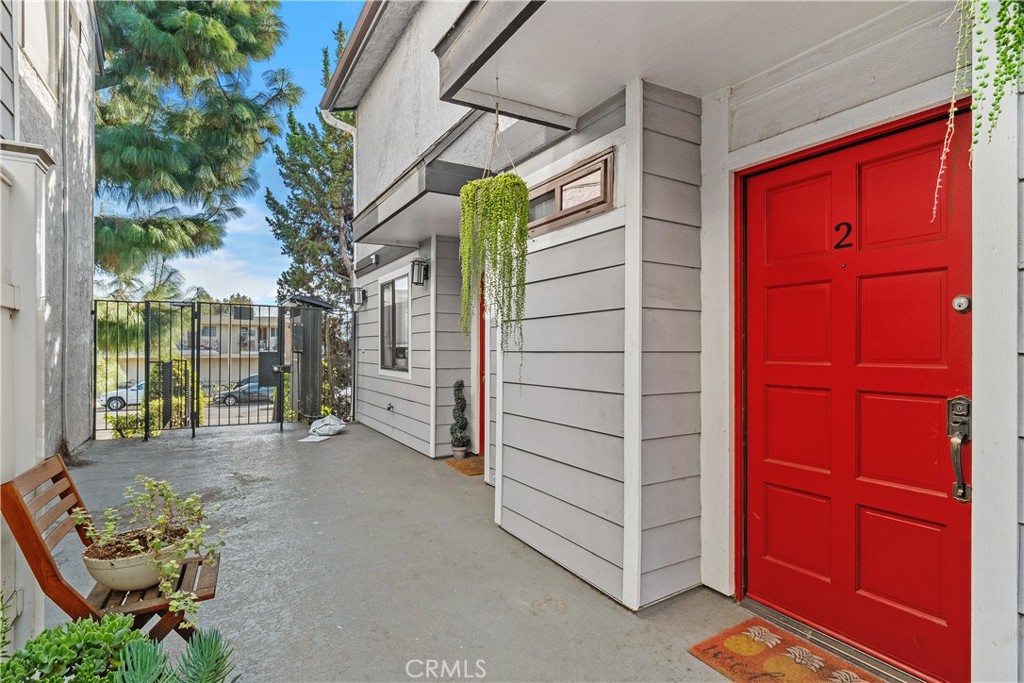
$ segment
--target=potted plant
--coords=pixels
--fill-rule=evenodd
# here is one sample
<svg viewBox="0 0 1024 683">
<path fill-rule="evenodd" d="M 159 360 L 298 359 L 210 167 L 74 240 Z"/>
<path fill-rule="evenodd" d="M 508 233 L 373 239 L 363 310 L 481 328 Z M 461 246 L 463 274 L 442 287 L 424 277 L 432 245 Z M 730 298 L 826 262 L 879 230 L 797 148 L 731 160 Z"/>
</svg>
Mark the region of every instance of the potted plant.
<svg viewBox="0 0 1024 683">
<path fill-rule="evenodd" d="M 125 496 L 130 515 L 125 521 L 117 510 L 112 508 L 103 511 L 103 525 L 99 528 L 83 509 L 77 509 L 77 521 L 85 526 L 87 536 L 94 542 L 83 551 L 84 565 L 97 582 L 114 590 L 140 590 L 159 584 L 161 593 L 170 599 L 172 610 L 194 614 L 198 605 L 193 593 L 175 590 L 181 563 L 186 557 L 195 554 L 202 555 L 207 563 L 215 562 L 215 552 L 224 545 L 218 534 L 212 531 L 207 521 L 208 514 L 196 493 L 183 498 L 176 494 L 169 483 L 138 475 L 135 479 L 141 489 L 126 487 Z M 133 528 L 119 531 L 123 522 Z"/>
<path fill-rule="evenodd" d="M 453 386 L 455 404 L 453 410 L 453 423 L 450 427 L 451 440 L 453 456 L 458 459 L 465 458 L 467 450 L 471 442 L 467 431 L 468 421 L 465 414 L 467 403 L 464 393 L 464 382 L 460 379 L 455 382 Z"/>
<path fill-rule="evenodd" d="M 462 272 L 461 321 L 463 334 L 468 337 L 475 309 L 482 294 L 501 331 L 501 348 L 504 353 L 511 343 L 522 347 L 522 321 L 525 302 L 529 204 L 529 190 L 525 182 L 515 173 L 502 173 L 466 183 L 460 191 L 460 259 Z"/>
</svg>

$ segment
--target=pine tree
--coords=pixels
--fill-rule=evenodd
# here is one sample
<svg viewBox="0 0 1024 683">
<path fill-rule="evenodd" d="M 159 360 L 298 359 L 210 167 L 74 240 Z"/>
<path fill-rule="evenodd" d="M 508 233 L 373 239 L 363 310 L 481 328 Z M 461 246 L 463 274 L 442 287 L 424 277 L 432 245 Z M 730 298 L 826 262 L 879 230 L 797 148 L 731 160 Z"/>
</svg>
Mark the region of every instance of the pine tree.
<svg viewBox="0 0 1024 683">
<path fill-rule="evenodd" d="M 346 299 L 354 276 L 352 261 L 352 179 L 353 141 L 349 134 L 325 124 L 318 116 L 313 124 L 302 124 L 291 111 L 288 116 L 284 147 L 275 145 L 274 152 L 283 182 L 289 193 L 281 202 L 268 189 L 265 203 L 270 211 L 268 220 L 274 235 L 282 243 L 282 252 L 291 257 L 291 265 L 278 279 L 278 299 L 283 300 L 294 294 L 312 295 L 337 305 Z M 334 33 L 337 43 L 333 54 L 334 62 L 341 57 L 347 37 L 343 24 L 339 23 Z M 326 87 L 333 67 L 330 51 L 325 47 L 322 52 L 322 86 Z M 335 116 L 349 123 L 353 122 L 352 113 L 342 113 Z"/>
<path fill-rule="evenodd" d="M 199 254 L 221 246 L 226 220 L 241 215 L 238 200 L 252 194 L 259 186 L 253 163 L 281 131 L 280 113 L 300 100 L 301 89 L 292 84 L 286 69 L 263 73 L 263 88 L 250 93 L 252 65 L 269 58 L 285 35 L 277 0 L 220 0 L 216 2 L 192 2 L 185 0 L 108 0 L 97 5 L 105 54 L 105 71 L 96 79 L 96 167 L 98 192 L 118 213 L 102 208 L 96 219 L 96 265 L 109 273 L 137 271 L 156 257 Z"/>
<path fill-rule="evenodd" d="M 334 415 L 347 416 L 351 402 L 350 313 L 348 296 L 354 276 L 352 256 L 352 185 L 353 141 L 350 135 L 323 122 L 318 115 L 314 124 L 303 124 L 289 111 L 284 147 L 275 146 L 273 151 L 288 195 L 279 201 L 268 189 L 265 202 L 271 214 L 267 220 L 284 253 L 292 258 L 289 267 L 278 279 L 278 299 L 284 300 L 295 294 L 316 296 L 335 305 L 335 312 L 324 318 L 324 405 Z M 326 47 L 322 52 L 322 86 L 326 88 L 333 67 L 343 52 L 348 36 L 341 22 L 334 31 L 336 43 L 333 53 Z M 336 116 L 347 123 L 353 123 L 352 113 L 341 113 Z"/>
</svg>

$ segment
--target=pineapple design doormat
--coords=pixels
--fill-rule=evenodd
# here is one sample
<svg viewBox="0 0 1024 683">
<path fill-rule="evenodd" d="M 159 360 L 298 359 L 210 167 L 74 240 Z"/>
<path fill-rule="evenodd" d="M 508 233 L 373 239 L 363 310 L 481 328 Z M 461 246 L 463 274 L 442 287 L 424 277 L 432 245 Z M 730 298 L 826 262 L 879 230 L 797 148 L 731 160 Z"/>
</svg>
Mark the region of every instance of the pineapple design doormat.
<svg viewBox="0 0 1024 683">
<path fill-rule="evenodd" d="M 773 681 L 777 683 L 859 683 L 882 683 L 880 679 L 802 639 L 797 637 L 770 623 L 755 617 L 729 629 L 690 648 L 689 652 L 732 681 L 765 683 Z"/>
</svg>

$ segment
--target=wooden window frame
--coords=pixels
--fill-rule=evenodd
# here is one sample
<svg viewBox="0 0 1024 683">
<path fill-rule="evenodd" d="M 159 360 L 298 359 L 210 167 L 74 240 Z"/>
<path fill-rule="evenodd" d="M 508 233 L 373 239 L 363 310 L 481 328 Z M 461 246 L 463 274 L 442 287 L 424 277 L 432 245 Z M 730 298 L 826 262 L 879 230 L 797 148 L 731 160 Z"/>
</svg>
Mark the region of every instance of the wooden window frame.
<svg viewBox="0 0 1024 683">
<path fill-rule="evenodd" d="M 565 226 L 571 223 L 589 218 L 611 210 L 614 202 L 613 184 L 615 148 L 613 147 L 587 159 L 531 188 L 529 194 L 530 202 L 554 190 L 555 211 L 549 215 L 531 222 L 528 227 L 532 238 Z M 562 209 L 562 188 L 599 170 L 601 171 L 601 194 L 597 197 L 567 209 Z"/>
</svg>

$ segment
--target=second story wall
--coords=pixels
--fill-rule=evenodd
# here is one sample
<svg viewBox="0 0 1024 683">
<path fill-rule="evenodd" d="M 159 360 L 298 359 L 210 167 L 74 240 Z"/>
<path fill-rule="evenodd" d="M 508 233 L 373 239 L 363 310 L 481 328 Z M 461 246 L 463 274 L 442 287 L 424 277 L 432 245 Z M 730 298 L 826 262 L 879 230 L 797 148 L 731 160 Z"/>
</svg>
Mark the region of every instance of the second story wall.
<svg viewBox="0 0 1024 683">
<path fill-rule="evenodd" d="M 357 114 L 357 126 L 355 198 L 357 212 L 365 207 L 382 192 L 447 130 L 467 112 L 466 107 L 440 102 L 437 59 L 431 51 L 463 9 L 465 2 L 424 2 L 412 19 L 389 57 L 362 99 Z"/>
<path fill-rule="evenodd" d="M 80 0 L 36 2 L 19 0 L 15 3 L 18 83 L 16 141 L 43 146 L 56 162 L 46 179 L 45 220 L 47 242 L 45 272 L 46 321 L 45 325 L 46 347 L 45 397 L 46 413 L 46 454 L 52 454 L 62 433 L 74 448 L 92 436 L 93 405 L 92 401 L 93 365 L 91 312 L 94 268 L 93 207 L 95 186 L 93 100 L 94 76 L 97 64 L 94 4 Z"/>
</svg>

